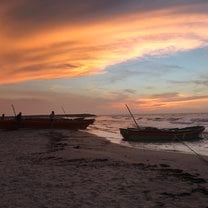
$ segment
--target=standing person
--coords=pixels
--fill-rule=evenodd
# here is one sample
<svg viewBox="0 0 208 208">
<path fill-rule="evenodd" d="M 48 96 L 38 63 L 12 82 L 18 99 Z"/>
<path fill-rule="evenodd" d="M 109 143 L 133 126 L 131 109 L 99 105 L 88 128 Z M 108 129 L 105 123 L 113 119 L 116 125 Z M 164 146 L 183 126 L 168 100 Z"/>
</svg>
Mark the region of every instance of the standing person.
<svg viewBox="0 0 208 208">
<path fill-rule="evenodd" d="M 50 120 L 53 121 L 55 117 L 55 114 L 53 110 L 50 115 Z"/>
<path fill-rule="evenodd" d="M 16 129 L 20 129 L 18 128 L 22 127 L 22 112 L 20 112 L 16 115 L 15 119 L 16 121 L 13 128 Z"/>
<path fill-rule="evenodd" d="M 16 121 L 20 122 L 21 120 L 22 122 L 22 112 L 18 112 L 20 113 L 16 116 Z"/>
<path fill-rule="evenodd" d="M 1 119 L 2 120 L 6 119 L 5 118 L 5 114 L 3 112 Z"/>
</svg>

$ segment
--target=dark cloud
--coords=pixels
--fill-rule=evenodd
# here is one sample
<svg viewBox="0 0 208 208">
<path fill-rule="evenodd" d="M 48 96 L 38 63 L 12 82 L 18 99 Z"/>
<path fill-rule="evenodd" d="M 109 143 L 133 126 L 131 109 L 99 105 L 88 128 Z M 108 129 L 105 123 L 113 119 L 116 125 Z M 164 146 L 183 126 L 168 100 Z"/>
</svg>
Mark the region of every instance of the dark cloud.
<svg viewBox="0 0 208 208">
<path fill-rule="evenodd" d="M 70 0 L 35 0 L 21 0 L 18 5 L 16 2 L 12 1 L 11 4 L 14 4 L 7 11 L 3 18 L 5 22 L 10 22 L 13 26 L 12 32 L 18 34 L 23 34 L 27 31 L 20 30 L 28 27 L 30 31 L 34 31 L 36 28 L 49 27 L 53 27 L 58 25 L 67 24 L 72 25 L 80 23 L 86 23 L 90 21 L 96 21 L 101 18 L 117 12 L 116 11 L 119 7 L 119 1 L 105 0 L 106 1 L 88 0 L 89 1 L 78 0 L 74 1 Z M 19 30 L 13 30 L 14 28 Z"/>
<path fill-rule="evenodd" d="M 113 91 L 109 92 L 109 98 L 115 102 L 125 102 L 125 100 L 127 100 L 132 97 L 132 96 L 136 94 L 136 90 L 129 89 L 125 89 L 123 90 Z"/>
<path fill-rule="evenodd" d="M 17 73 L 18 74 L 22 72 L 26 73 L 27 72 L 31 74 L 34 72 L 37 73 L 47 71 L 47 73 L 50 73 L 51 70 L 52 72 L 58 70 L 66 70 L 64 69 L 70 70 L 72 68 L 76 68 L 76 66 L 71 64 L 65 63 L 67 64 L 59 64 L 49 65 L 51 64 L 46 65 L 36 64 L 21 68 L 17 69 L 14 69 L 13 72 L 15 74 Z"/>
<path fill-rule="evenodd" d="M 178 97 L 179 93 L 177 92 L 170 92 L 168 93 L 155 94 L 150 97 L 152 98 L 161 98 L 163 99 L 166 98 L 164 99 L 169 98 L 173 98 Z"/>
<path fill-rule="evenodd" d="M 207 87 L 208 85 L 208 77 L 205 76 L 199 79 L 189 80 L 187 80 L 180 81 L 174 80 L 169 81 L 173 84 L 180 85 L 178 84 L 182 85 L 186 85 L 188 84 L 188 85 L 203 86 Z"/>
<path fill-rule="evenodd" d="M 124 92 L 131 94 L 135 94 L 136 92 L 136 90 L 129 89 L 125 89 Z"/>
<path fill-rule="evenodd" d="M 121 0 L 117 1 L 113 0 L 105 0 L 101 1 L 95 0 L 50 0 L 23 0 L 13 1 L 15 0 L 5 1 L 4 0 L 0 2 L 0 7 L 2 7 L 4 11 L 3 16 L 0 18 L 7 23 L 13 25 L 13 29 L 12 30 L 13 34 L 24 34 L 27 32 L 31 32 L 38 28 L 48 27 L 52 27 L 63 24 L 74 24 L 90 22 L 97 21 L 100 19 L 111 19 L 117 16 L 121 16 L 127 13 L 137 13 L 147 11 L 152 11 L 169 7 L 179 6 L 204 3 L 206 5 L 204 6 L 189 8 L 183 8 L 183 12 L 195 12 L 195 10 L 198 12 L 207 12 L 207 1 L 199 0 L 172 0 L 174 1 L 158 0 L 151 1 L 143 0 Z M 22 30 L 24 29 L 30 29 L 28 30 Z"/>
<path fill-rule="evenodd" d="M 206 80 L 196 80 L 192 82 L 198 85 L 202 85 L 208 87 L 208 79 Z"/>
</svg>

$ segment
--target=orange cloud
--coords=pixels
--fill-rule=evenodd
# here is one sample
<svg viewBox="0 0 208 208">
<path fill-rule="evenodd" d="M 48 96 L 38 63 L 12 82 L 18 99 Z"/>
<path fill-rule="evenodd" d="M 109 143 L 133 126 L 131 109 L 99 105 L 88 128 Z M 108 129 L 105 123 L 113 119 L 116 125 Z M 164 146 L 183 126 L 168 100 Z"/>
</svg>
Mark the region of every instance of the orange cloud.
<svg viewBox="0 0 208 208">
<path fill-rule="evenodd" d="M 33 33 L 29 33 L 21 37 L 17 36 L 8 35 L 8 31 L 0 32 L 1 43 L 0 60 L 1 69 L 0 80 L 1 84 L 18 82 L 27 80 L 42 79 L 50 79 L 66 77 L 73 77 L 86 76 L 98 73 L 104 73 L 105 67 L 138 57 L 144 56 L 148 54 L 161 54 L 193 49 L 199 47 L 207 46 L 208 28 L 208 15 L 204 13 L 186 13 L 178 12 L 183 8 L 172 8 L 172 9 L 133 14 L 125 14 L 125 16 L 117 17 L 114 19 L 100 20 L 97 22 L 93 22 L 86 24 L 65 24 L 60 26 L 41 28 L 37 31 Z"/>
<path fill-rule="evenodd" d="M 153 96 L 145 98 L 138 99 L 135 103 L 135 107 L 136 106 L 141 109 L 146 110 L 160 110 L 167 109 L 171 111 L 172 110 L 176 108 L 178 109 L 183 108 L 191 108 L 195 109 L 200 108 L 206 103 L 207 106 L 208 97 L 207 95 L 199 96 L 195 96 L 183 95 L 176 93 L 171 93 L 169 94 L 162 94 L 159 96 Z M 195 104 L 197 103 L 198 105 Z"/>
</svg>

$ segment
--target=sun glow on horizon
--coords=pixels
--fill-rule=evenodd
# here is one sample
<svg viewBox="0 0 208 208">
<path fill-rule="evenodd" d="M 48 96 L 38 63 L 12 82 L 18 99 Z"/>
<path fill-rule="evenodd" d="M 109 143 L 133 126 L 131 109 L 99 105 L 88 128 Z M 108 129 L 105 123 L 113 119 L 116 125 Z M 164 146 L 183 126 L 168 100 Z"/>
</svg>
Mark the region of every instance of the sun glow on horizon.
<svg viewBox="0 0 208 208">
<path fill-rule="evenodd" d="M 171 109 L 181 108 L 187 106 L 189 106 L 189 108 L 197 109 L 196 106 L 197 103 L 199 107 L 201 103 L 206 102 L 208 101 L 208 96 L 198 96 L 194 97 L 185 95 L 179 95 L 175 97 L 163 98 L 161 95 L 161 98 L 141 98 L 134 102 L 134 106 L 140 109 L 147 110 L 160 110 L 169 109 L 171 112 Z"/>
</svg>

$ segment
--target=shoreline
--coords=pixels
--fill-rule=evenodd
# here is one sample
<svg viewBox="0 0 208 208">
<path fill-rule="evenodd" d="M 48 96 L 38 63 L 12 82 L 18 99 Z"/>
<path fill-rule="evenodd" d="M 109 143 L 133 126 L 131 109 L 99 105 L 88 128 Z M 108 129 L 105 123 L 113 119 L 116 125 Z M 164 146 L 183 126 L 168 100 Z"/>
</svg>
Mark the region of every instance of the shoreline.
<svg viewBox="0 0 208 208">
<path fill-rule="evenodd" d="M 93 135 L 99 139 L 103 139 L 110 143 L 109 147 L 110 146 L 112 147 L 114 146 L 116 150 L 116 154 L 120 155 L 121 160 L 126 160 L 130 162 L 140 162 L 144 161 L 154 165 L 157 164 L 157 165 L 162 161 L 166 161 L 172 165 L 173 165 L 178 168 L 183 168 L 189 170 L 190 172 L 192 168 L 193 172 L 194 172 L 199 168 L 200 170 L 202 175 L 208 179 L 208 156 L 204 155 L 199 155 L 202 156 L 206 161 L 206 162 L 199 159 L 194 153 L 190 152 L 190 153 L 178 151 L 162 150 L 157 150 L 142 148 L 138 148 L 132 147 L 125 145 L 114 143 L 110 141 L 104 137 L 100 137 L 96 135 L 92 134 Z M 121 152 L 125 153 L 126 156 L 121 156 Z M 194 164 L 189 163 L 193 160 Z M 140 158 L 136 158 L 136 156 L 140 156 Z"/>
<path fill-rule="evenodd" d="M 97 133 L 91 130 L 87 132 L 94 135 L 98 137 L 104 138 L 111 142 L 111 143 L 116 144 L 127 147 L 137 149 L 143 149 L 153 151 L 172 152 L 185 154 L 189 154 L 193 155 L 195 154 L 193 151 L 195 151 L 195 152 L 203 157 L 208 157 L 208 153 L 204 151 L 205 152 L 200 152 L 200 149 L 195 149 L 195 147 L 190 147 L 194 150 L 192 151 L 189 148 L 180 142 L 176 142 L 172 143 L 168 142 L 166 143 L 160 142 L 162 143 L 143 143 L 145 142 L 138 143 L 134 141 L 123 141 L 122 137 L 120 138 L 113 138 L 109 137 L 105 132 L 102 136 L 102 133 Z M 196 142 L 196 143 L 200 142 L 204 142 L 204 140 L 207 140 L 207 137 L 202 138 L 204 139 L 194 141 L 192 142 L 187 141 L 183 142 L 185 143 L 189 146 Z M 168 147 L 162 147 L 161 149 L 160 145 L 168 145 Z M 172 144 L 176 146 L 173 148 Z"/>
<path fill-rule="evenodd" d="M 1 164 L 0 176 L 2 180 L 1 185 L 0 202 L 3 207 L 94 207 L 184 207 L 197 207 L 206 208 L 208 203 L 208 165 L 199 160 L 195 155 L 182 153 L 135 149 L 112 143 L 105 139 L 83 131 L 51 130 L 20 130 L 11 132 L 0 131 L 0 166 Z"/>
</svg>

